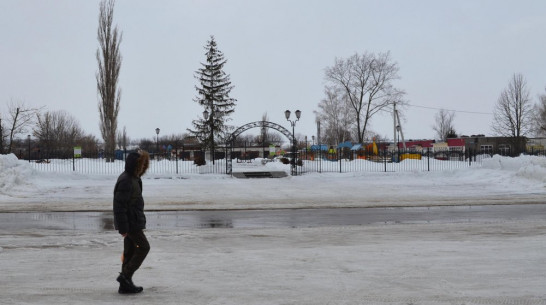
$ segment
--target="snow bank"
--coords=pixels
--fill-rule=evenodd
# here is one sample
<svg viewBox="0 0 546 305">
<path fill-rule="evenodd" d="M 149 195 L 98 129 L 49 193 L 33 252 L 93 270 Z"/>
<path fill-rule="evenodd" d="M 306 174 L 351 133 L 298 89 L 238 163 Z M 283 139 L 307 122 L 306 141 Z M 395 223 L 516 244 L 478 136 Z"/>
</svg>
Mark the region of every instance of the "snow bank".
<svg viewBox="0 0 546 305">
<path fill-rule="evenodd" d="M 308 173 L 301 176 L 276 179 L 237 179 L 224 174 L 184 174 L 174 176 L 161 174 L 147 174 L 144 178 L 144 195 L 148 209 L 165 210 L 209 209 L 258 209 L 404 206 L 507 204 L 540 203 L 546 195 L 546 157 L 522 156 L 515 158 L 495 156 L 482 160 L 481 166 L 477 166 L 440 171 L 370 172 L 324 173 Z M 19 160 L 13 155 L 0 155 L 0 211 L 34 211 L 38 210 L 57 211 L 111 211 L 112 190 L 120 171 L 107 175 L 99 175 L 92 167 L 84 172 L 46 172 L 33 168 L 28 162 Z M 284 168 L 280 162 L 271 162 L 264 165 L 258 162 L 250 164 L 233 164 L 245 169 L 274 170 Z"/>
<path fill-rule="evenodd" d="M 20 160 L 13 154 L 7 155 L 0 155 L 0 193 L 5 193 L 14 188 L 20 188 L 26 186 L 31 185 L 30 180 L 31 177 L 36 174 L 35 170 L 34 170 L 29 166 L 28 162 Z"/>
<path fill-rule="evenodd" d="M 510 172 L 519 177 L 535 180 L 542 182 L 546 182 L 546 158 L 544 157 L 522 155 L 515 158 L 505 157 L 498 155 L 496 155 L 491 158 L 483 160 L 482 168 Z"/>
</svg>

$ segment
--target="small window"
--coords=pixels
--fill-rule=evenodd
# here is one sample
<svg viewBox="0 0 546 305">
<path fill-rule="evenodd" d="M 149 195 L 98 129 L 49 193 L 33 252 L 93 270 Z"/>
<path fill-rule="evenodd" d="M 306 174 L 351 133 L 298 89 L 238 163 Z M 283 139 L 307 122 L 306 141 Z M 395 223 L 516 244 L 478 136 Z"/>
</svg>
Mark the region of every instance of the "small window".
<svg viewBox="0 0 546 305">
<path fill-rule="evenodd" d="M 511 150 L 509 145 L 505 144 L 501 144 L 500 146 L 499 144 L 499 154 L 505 156 L 511 155 L 510 154 Z"/>
<path fill-rule="evenodd" d="M 493 146 L 491 145 L 481 145 L 480 148 L 481 153 L 484 154 L 492 154 L 493 152 Z"/>
</svg>

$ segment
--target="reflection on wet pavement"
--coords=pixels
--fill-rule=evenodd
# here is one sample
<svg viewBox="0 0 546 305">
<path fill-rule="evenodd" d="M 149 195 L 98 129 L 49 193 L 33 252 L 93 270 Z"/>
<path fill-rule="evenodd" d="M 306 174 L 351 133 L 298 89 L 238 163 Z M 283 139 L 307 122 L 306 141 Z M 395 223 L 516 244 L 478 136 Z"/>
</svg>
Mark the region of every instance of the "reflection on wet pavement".
<svg viewBox="0 0 546 305">
<path fill-rule="evenodd" d="M 147 230 L 165 230 L 181 228 L 193 229 L 198 228 L 293 228 L 331 226 L 349 226 L 358 225 L 406 223 L 439 223 L 501 221 L 507 220 L 540 219 L 546 212 L 546 204 L 526 205 L 459 206 L 431 207 L 375 208 L 302 209 L 282 210 L 224 210 L 202 211 L 147 211 Z M 111 212 L 31 212 L 29 213 L 0 213 L 0 230 L 25 230 L 34 229 L 57 230 L 97 231 L 106 231 L 113 230 L 113 216 Z"/>
</svg>

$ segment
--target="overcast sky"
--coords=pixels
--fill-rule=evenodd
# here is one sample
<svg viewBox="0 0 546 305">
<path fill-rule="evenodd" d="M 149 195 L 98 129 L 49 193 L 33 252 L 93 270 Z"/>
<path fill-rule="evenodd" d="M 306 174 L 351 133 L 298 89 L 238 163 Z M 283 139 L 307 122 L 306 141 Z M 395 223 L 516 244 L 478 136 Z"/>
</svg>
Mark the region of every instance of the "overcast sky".
<svg viewBox="0 0 546 305">
<path fill-rule="evenodd" d="M 520 73 L 526 78 L 533 102 L 538 102 L 537 95 L 545 93 L 546 79 L 546 0 L 439 1 L 365 1 L 359 0 L 311 1 L 229 1 L 225 0 L 163 1 L 117 0 L 114 21 L 123 33 L 121 51 L 123 58 L 119 85 L 122 91 L 119 129 L 126 127 L 130 138 L 155 138 L 155 128 L 161 128 L 160 135 L 185 133 L 192 120 L 201 117 L 203 109 L 192 100 L 196 95 L 194 73 L 205 60 L 204 47 L 211 34 L 215 36 L 219 47 L 228 61 L 224 68 L 235 87 L 231 94 L 238 102 L 230 124 L 237 126 L 260 120 L 265 112 L 271 121 L 290 128 L 283 111 L 299 109 L 303 112 L 295 133 L 310 137 L 316 134 L 315 111 L 324 94 L 324 69 L 334 64 L 335 57 L 346 58 L 356 53 L 390 51 L 392 59 L 398 64 L 400 78 L 394 85 L 404 91 L 411 106 L 404 110 L 403 128 L 406 139 L 434 138 L 434 115 L 441 109 L 456 110 L 454 125 L 457 133 L 466 135 L 479 134 L 491 135 L 492 112 L 498 97 L 514 73 Z M 47 110 L 65 110 L 78 119 L 82 128 L 100 138 L 95 74 L 97 70 L 96 58 L 99 0 L 0 0 L 0 109 L 4 118 L 8 101 L 22 101 L 28 106 L 45 106 Z M 392 115 L 386 113 L 373 118 L 371 129 L 383 136 L 393 138 Z M 257 129 L 248 133 L 260 133 Z"/>
</svg>

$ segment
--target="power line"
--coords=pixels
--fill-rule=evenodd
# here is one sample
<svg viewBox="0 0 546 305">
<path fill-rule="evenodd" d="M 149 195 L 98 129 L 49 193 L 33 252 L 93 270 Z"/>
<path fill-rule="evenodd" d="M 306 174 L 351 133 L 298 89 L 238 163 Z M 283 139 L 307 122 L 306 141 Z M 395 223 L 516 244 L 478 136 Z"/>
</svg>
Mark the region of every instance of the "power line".
<svg viewBox="0 0 546 305">
<path fill-rule="evenodd" d="M 443 110 L 460 113 L 478 114 L 487 115 L 493 115 L 493 113 L 479 112 L 472 111 L 456 110 L 449 109 L 443 108 L 433 107 L 417 105 L 408 104 L 404 104 L 404 106 L 408 106 L 412 107 L 428 109 L 437 110 Z M 378 110 L 381 111 L 385 112 L 392 113 L 392 111 L 393 110 L 382 108 Z"/>
<path fill-rule="evenodd" d="M 493 115 L 492 113 L 478 112 L 472 111 L 454 110 L 443 108 L 432 107 L 416 105 L 408 104 L 406 104 L 407 106 L 421 108 L 437 110 L 444 110 L 454 112 L 463 113 L 478 114 L 489 115 Z"/>
</svg>

